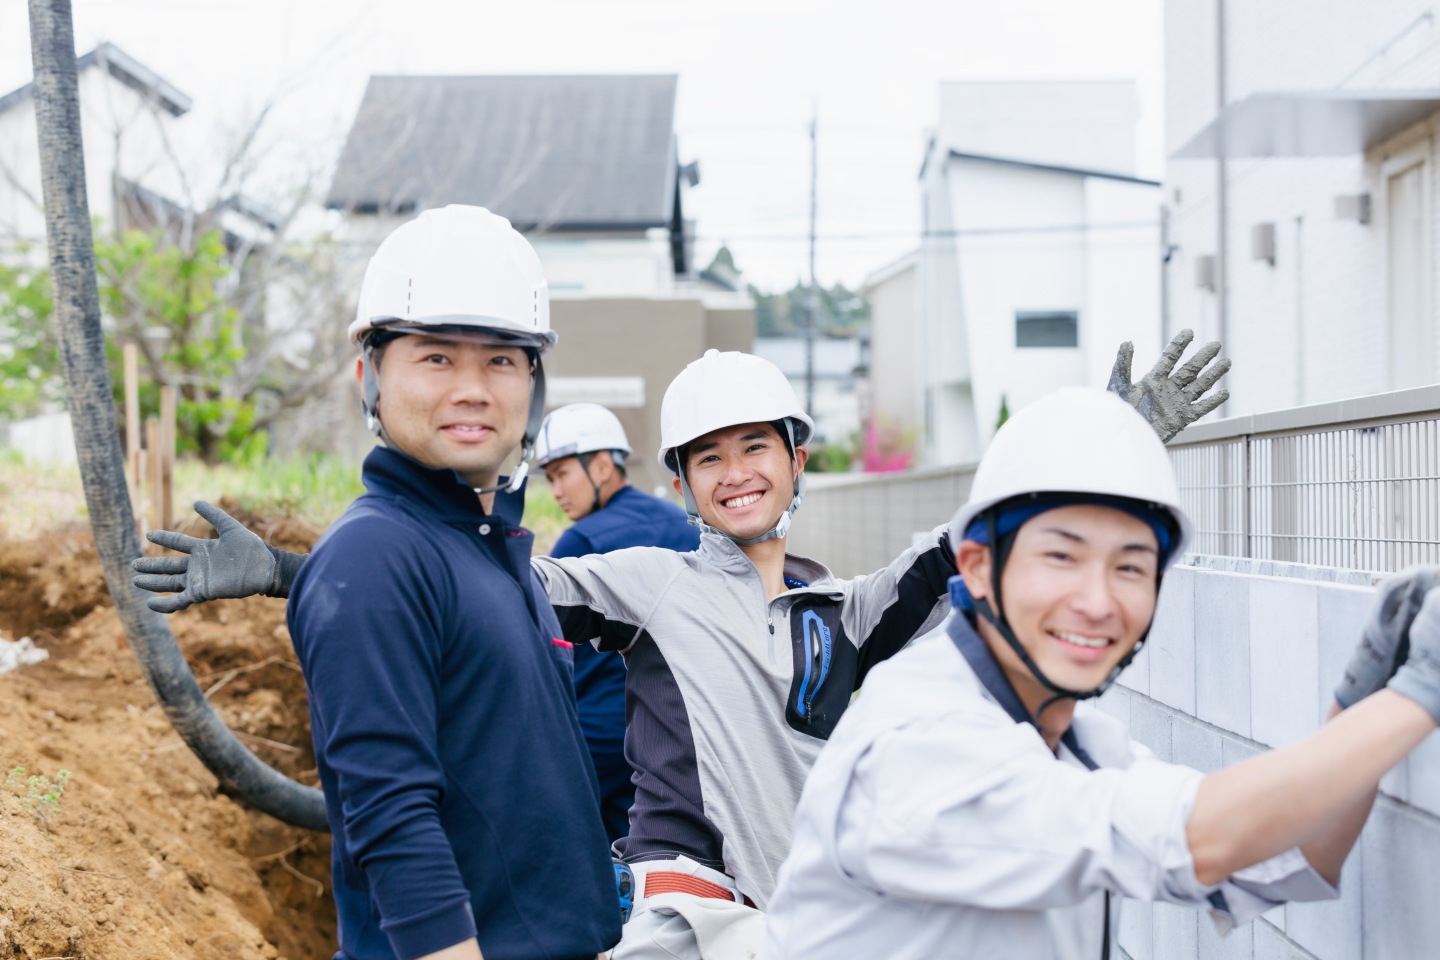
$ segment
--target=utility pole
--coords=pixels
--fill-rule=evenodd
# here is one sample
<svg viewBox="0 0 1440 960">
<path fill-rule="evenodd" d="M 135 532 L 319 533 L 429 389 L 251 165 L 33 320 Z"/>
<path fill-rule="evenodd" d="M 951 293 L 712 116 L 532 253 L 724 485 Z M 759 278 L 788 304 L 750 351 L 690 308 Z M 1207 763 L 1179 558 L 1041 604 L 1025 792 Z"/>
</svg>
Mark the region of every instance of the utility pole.
<svg viewBox="0 0 1440 960">
<path fill-rule="evenodd" d="M 224 786 L 263 811 L 296 826 L 323 832 L 327 827 L 322 793 L 286 778 L 243 747 L 205 698 L 162 615 L 147 608 L 140 590 L 132 586 L 130 561 L 142 554 L 125 476 L 102 327 L 84 163 L 71 0 L 29 0 L 36 122 L 56 329 L 80 471 L 92 532 L 106 582 L 130 646 L 174 729 Z M 131 421 L 126 430 L 134 432 L 139 425 Z"/>
<path fill-rule="evenodd" d="M 1217 128 L 1218 155 L 1216 168 L 1217 230 L 1216 259 L 1217 263 L 1216 280 L 1217 337 L 1222 344 L 1228 344 L 1229 320 L 1228 284 L 1229 273 L 1228 226 L 1229 221 L 1228 200 L 1228 180 L 1226 130 L 1224 113 L 1228 100 L 1226 32 L 1226 0 L 1215 0 L 1216 57 L 1215 68 L 1216 72 Z M 1218 416 L 1226 416 L 1228 403 L 1220 406 Z"/>
<path fill-rule="evenodd" d="M 814 347 L 818 289 L 815 270 L 817 183 L 817 128 L 818 106 L 812 102 L 812 118 L 809 130 L 811 149 L 811 172 L 809 226 L 809 289 L 806 302 L 805 351 L 806 387 L 805 407 L 807 413 L 814 419 Z"/>
</svg>

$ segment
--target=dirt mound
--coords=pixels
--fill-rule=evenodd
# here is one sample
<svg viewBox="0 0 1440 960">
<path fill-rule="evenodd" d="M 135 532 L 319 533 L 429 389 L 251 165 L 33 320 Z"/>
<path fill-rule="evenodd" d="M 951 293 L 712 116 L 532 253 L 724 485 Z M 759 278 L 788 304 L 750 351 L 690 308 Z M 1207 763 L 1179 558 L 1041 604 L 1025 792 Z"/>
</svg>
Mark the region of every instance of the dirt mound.
<svg viewBox="0 0 1440 960">
<path fill-rule="evenodd" d="M 29 636 L 52 653 L 49 661 L 0 676 L 0 763 L 5 773 L 24 766 L 25 774 L 0 787 L 0 958 L 99 960 L 243 958 L 329 958 L 335 949 L 335 919 L 329 879 L 329 838 L 285 826 L 220 794 L 216 781 L 171 731 L 125 642 L 87 534 L 76 534 L 27 543 L 0 543 L 0 636 Z M 304 686 L 285 627 L 283 601 L 256 598 L 208 604 L 168 618 L 182 649 L 221 716 L 262 759 L 304 783 L 315 784 Z M 286 549 L 307 550 L 319 531 L 301 522 L 241 518 Z M 45 797 L 63 769 L 71 775 L 54 806 Z M 186 532 L 204 536 L 209 527 L 200 521 Z"/>
</svg>

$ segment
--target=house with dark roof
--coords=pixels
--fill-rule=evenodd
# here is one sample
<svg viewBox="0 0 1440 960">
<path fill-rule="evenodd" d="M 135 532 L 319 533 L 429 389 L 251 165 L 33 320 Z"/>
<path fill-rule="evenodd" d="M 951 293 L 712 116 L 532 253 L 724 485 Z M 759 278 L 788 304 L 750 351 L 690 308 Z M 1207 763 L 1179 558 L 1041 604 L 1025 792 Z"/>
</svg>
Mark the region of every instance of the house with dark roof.
<svg viewBox="0 0 1440 960">
<path fill-rule="evenodd" d="M 549 76 L 372 76 L 342 152 L 326 203 L 345 213 L 353 226 L 378 238 L 416 211 L 452 203 L 482 205 L 507 218 L 536 244 L 556 296 L 672 295 L 675 280 L 692 277 L 693 266 L 684 213 L 685 190 L 699 182 L 698 164 L 681 165 L 675 135 L 676 75 L 555 75 Z"/>
<path fill-rule="evenodd" d="M 565 75 L 559 76 L 372 76 L 341 154 L 326 203 L 344 214 L 352 251 L 367 258 L 387 233 L 420 211 L 454 202 L 484 206 L 508 219 L 530 239 L 540 257 L 552 295 L 551 317 L 561 340 L 546 362 L 550 406 L 587 400 L 608 406 L 617 413 L 637 454 L 629 459 L 631 481 L 645 490 L 666 483 L 652 456 L 659 443 L 659 408 L 666 387 L 679 371 L 709 348 L 749 351 L 754 341 L 754 303 L 733 278 L 701 277 L 694 262 L 684 204 L 687 191 L 700 182 L 697 163 L 681 164 L 675 132 L 676 75 Z M 345 393 L 347 417 L 354 399 Z"/>
</svg>

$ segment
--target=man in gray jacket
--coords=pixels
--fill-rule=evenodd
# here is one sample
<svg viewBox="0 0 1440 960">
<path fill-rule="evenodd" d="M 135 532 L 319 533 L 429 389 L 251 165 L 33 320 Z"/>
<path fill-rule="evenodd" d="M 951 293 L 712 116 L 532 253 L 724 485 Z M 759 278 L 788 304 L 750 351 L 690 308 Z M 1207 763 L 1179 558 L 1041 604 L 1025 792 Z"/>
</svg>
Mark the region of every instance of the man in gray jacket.
<svg viewBox="0 0 1440 960">
<path fill-rule="evenodd" d="M 785 535 L 804 494 L 804 466 L 813 425 L 778 368 L 755 356 L 711 351 L 677 376 L 662 404 L 662 460 L 702 537 L 694 554 L 644 547 L 579 558 L 531 560 L 569 640 L 623 653 L 628 667 L 626 757 L 637 773 L 630 832 L 614 849 L 635 871 L 635 911 L 613 958 L 741 956 L 763 944 L 762 914 L 790 845 L 791 823 L 803 784 L 825 740 L 870 669 L 943 620 L 955 556 L 943 525 L 874 575 L 839 581 L 819 562 L 785 554 Z M 1123 347 L 1111 388 L 1140 409 L 1164 437 L 1222 403 L 1225 392 L 1201 399 L 1228 367 L 1228 360 L 1201 372 L 1219 350 L 1213 343 L 1171 376 L 1190 335 L 1185 331 L 1140 384 L 1129 384 L 1129 355 Z M 137 586 L 183 593 L 151 602 L 163 611 L 218 597 L 239 578 L 224 558 L 238 553 L 218 545 L 190 561 L 202 569 L 137 580 Z M 250 571 L 244 582 L 271 582 L 262 571 Z M 161 571 L 157 562 L 140 560 L 136 569 Z"/>
</svg>

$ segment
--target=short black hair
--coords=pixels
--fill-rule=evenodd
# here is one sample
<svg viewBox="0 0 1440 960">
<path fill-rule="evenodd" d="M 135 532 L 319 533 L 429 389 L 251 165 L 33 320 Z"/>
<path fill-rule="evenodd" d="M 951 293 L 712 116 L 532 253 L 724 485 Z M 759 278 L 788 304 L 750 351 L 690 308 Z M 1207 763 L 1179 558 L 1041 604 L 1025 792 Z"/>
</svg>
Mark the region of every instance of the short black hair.
<svg viewBox="0 0 1440 960">
<path fill-rule="evenodd" d="M 362 350 L 372 365 L 375 372 L 379 372 L 385 351 L 389 344 L 406 333 L 399 331 L 378 329 L 370 331 L 362 341 Z M 517 344 L 524 350 L 533 369 L 539 357 L 539 351 L 534 347 Z"/>
</svg>

